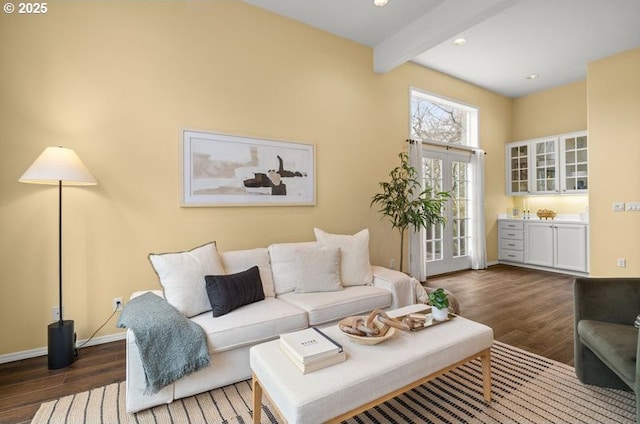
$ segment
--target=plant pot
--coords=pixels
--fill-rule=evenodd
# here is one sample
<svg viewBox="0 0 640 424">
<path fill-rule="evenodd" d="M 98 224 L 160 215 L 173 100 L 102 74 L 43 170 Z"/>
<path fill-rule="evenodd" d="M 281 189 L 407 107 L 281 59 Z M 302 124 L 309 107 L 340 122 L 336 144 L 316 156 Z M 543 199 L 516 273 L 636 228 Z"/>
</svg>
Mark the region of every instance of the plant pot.
<svg viewBox="0 0 640 424">
<path fill-rule="evenodd" d="M 437 321 L 446 321 L 448 318 L 448 308 L 440 309 L 436 308 L 432 306 L 432 318 Z"/>
</svg>

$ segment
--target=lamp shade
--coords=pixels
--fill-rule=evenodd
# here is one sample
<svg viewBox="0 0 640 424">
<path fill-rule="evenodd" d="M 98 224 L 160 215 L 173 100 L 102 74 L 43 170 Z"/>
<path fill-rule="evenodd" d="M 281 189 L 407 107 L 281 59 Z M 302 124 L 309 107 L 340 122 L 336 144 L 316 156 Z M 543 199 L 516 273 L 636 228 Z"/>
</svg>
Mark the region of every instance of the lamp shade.
<svg viewBox="0 0 640 424">
<path fill-rule="evenodd" d="M 61 182 L 65 185 L 96 185 L 97 182 L 74 151 L 70 149 L 62 147 L 47 147 L 19 179 L 20 182 L 38 184 L 53 184 L 57 185 Z"/>
</svg>

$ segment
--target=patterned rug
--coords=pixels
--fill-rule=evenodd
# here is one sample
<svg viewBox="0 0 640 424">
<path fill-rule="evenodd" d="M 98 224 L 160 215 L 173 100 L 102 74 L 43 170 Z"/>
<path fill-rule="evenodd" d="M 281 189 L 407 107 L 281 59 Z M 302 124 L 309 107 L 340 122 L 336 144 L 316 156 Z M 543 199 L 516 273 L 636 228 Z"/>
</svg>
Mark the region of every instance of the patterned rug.
<svg viewBox="0 0 640 424">
<path fill-rule="evenodd" d="M 473 361 L 347 421 L 348 424 L 374 423 L 515 423 L 519 424 L 568 423 L 599 423 L 634 424 L 636 415 L 635 398 L 632 393 L 583 385 L 575 376 L 573 368 L 496 341 L 492 351 L 492 403 L 486 404 L 482 396 L 482 377 L 481 366 L 478 360 Z M 31 423 L 136 423 L 140 424 L 173 423 L 252 423 L 252 395 L 250 381 L 245 381 L 133 414 L 126 414 L 124 383 L 116 383 L 42 404 Z M 270 404 L 266 401 L 263 405 L 262 423 L 280 423 Z"/>
</svg>

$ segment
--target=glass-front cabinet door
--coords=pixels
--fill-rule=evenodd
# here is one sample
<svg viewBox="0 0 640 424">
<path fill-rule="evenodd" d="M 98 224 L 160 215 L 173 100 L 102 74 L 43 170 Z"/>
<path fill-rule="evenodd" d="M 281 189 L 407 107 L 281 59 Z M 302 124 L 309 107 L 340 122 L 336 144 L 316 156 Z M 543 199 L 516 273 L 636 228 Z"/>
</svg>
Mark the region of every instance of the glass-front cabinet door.
<svg viewBox="0 0 640 424">
<path fill-rule="evenodd" d="M 530 190 L 529 183 L 529 142 L 515 142 L 510 143 L 506 146 L 507 164 L 507 194 L 512 195 L 520 195 L 529 194 Z"/>
<path fill-rule="evenodd" d="M 506 144 L 506 179 L 507 195 L 530 195 L 539 194 L 543 195 L 562 194 L 587 194 L 589 182 L 588 175 L 588 152 L 587 131 L 576 132 L 510 143 Z"/>
<path fill-rule="evenodd" d="M 587 133 L 585 131 L 560 136 L 560 152 L 562 163 L 563 176 L 561 184 L 562 193 L 586 193 L 588 189 L 588 152 Z"/>
<path fill-rule="evenodd" d="M 534 152 L 533 160 L 534 178 L 534 184 L 533 191 L 538 194 L 545 193 L 554 194 L 559 192 L 558 177 L 557 171 L 558 167 L 557 153 L 558 139 L 555 137 L 551 138 L 546 138 L 532 141 L 531 145 Z"/>
</svg>

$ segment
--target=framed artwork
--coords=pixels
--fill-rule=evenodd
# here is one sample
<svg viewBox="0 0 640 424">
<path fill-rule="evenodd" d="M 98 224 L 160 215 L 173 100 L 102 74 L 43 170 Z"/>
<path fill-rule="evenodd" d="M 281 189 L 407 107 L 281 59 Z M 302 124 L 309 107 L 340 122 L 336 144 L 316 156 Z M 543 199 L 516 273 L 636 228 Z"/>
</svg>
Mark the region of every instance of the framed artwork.
<svg viewBox="0 0 640 424">
<path fill-rule="evenodd" d="M 214 133 L 185 130 L 183 134 L 182 147 L 182 174 L 183 180 L 181 202 L 181 206 L 272 206 L 295 205 L 315 205 L 316 194 L 315 185 L 315 154 L 314 145 L 300 143 L 268 140 Z"/>
</svg>

